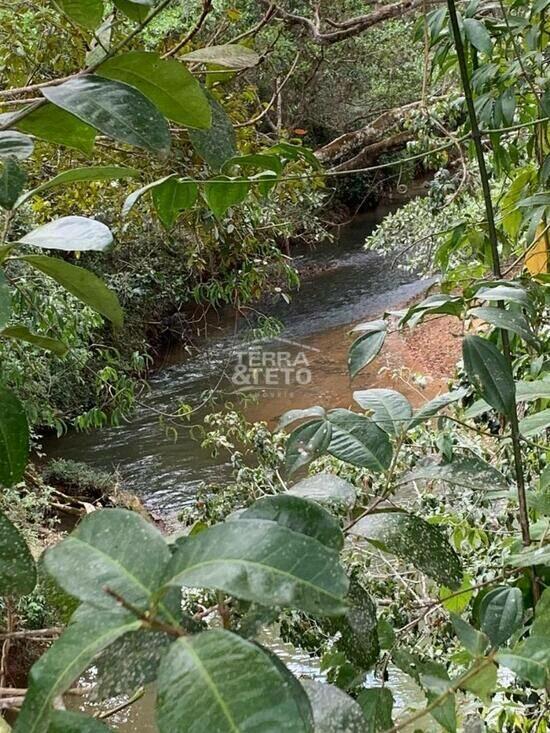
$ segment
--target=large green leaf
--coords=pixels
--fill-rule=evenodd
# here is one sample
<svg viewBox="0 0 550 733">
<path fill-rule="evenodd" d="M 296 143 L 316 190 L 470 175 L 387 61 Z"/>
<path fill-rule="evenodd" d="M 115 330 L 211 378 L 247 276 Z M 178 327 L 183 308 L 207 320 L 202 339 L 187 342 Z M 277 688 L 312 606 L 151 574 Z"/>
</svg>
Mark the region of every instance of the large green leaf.
<svg viewBox="0 0 550 733">
<path fill-rule="evenodd" d="M 96 135 L 96 131 L 93 126 L 86 124 L 72 114 L 52 104 L 44 104 L 31 112 L 20 121 L 16 123 L 18 129 L 33 135 L 40 139 L 50 142 L 79 150 L 88 156 L 92 152 Z"/>
<path fill-rule="evenodd" d="M 523 314 L 519 312 L 512 312 L 496 307 L 479 307 L 468 310 L 468 315 L 486 322 L 500 329 L 504 329 L 516 334 L 527 343 L 538 349 L 538 343 L 527 320 Z"/>
<path fill-rule="evenodd" d="M 19 132 L 12 130 L 0 131 L 0 159 L 13 157 L 20 160 L 28 158 L 33 152 L 34 144 L 31 138 Z"/>
<path fill-rule="evenodd" d="M 393 726 L 392 713 L 394 700 L 391 690 L 387 687 L 381 688 L 367 688 L 360 691 L 357 698 L 357 702 L 361 706 L 366 722 L 366 727 L 364 733 L 382 733 Z"/>
<path fill-rule="evenodd" d="M 313 537 L 323 544 L 338 551 L 343 547 L 343 535 L 338 520 L 316 502 L 288 494 L 281 494 L 276 496 L 269 496 L 261 498 L 239 515 L 239 520 L 246 519 L 261 519 L 273 521 L 294 531 Z"/>
<path fill-rule="evenodd" d="M 33 557 L 24 539 L 18 530 L 7 517 L 4 513 L 0 512 L 0 596 L 17 596 L 30 594 L 36 585 L 36 569 Z"/>
<path fill-rule="evenodd" d="M 102 251 L 113 243 L 113 236 L 108 227 L 99 221 L 80 216 L 65 216 L 49 222 L 37 228 L 20 238 L 21 243 L 45 249 L 55 249 L 67 251 L 78 251 L 93 250 Z"/>
<path fill-rule="evenodd" d="M 123 322 L 123 313 L 116 294 L 106 286 L 100 278 L 86 269 L 73 265 L 60 259 L 43 255 L 27 255 L 19 258 L 53 279 L 80 300 L 110 320 L 116 327 L 121 327 Z"/>
<path fill-rule="evenodd" d="M 14 728 L 14 733 L 48 733 L 55 698 L 67 690 L 82 673 L 90 666 L 96 655 L 125 633 L 140 628 L 141 622 L 128 614 L 118 612 L 102 613 L 93 610 L 83 620 L 70 624 L 64 632 L 33 666 L 30 673 L 28 690 Z"/>
<path fill-rule="evenodd" d="M 463 26 L 466 37 L 471 44 L 479 51 L 483 52 L 490 55 L 492 52 L 492 40 L 484 24 L 474 18 L 463 18 Z"/>
<path fill-rule="evenodd" d="M 381 349 L 386 337 L 386 323 L 380 322 L 384 324 L 379 330 L 368 331 L 355 340 L 350 347 L 348 357 L 348 369 L 352 378 L 354 377 L 377 356 Z"/>
<path fill-rule="evenodd" d="M 515 385 L 509 366 L 505 358 L 493 343 L 477 336 L 466 336 L 463 342 L 463 354 L 464 366 L 470 380 L 477 388 L 483 398 L 493 407 L 506 416 L 510 416 L 515 409 Z"/>
<path fill-rule="evenodd" d="M 252 67 L 258 64 L 260 60 L 259 56 L 254 50 L 242 45 L 236 44 L 224 44 L 224 45 L 204 47 L 185 54 L 180 58 L 189 63 L 203 63 L 226 67 L 233 69 L 240 70 Z"/>
<path fill-rule="evenodd" d="M 19 399 L 10 391 L 4 388 L 0 388 L 0 484 L 8 487 L 21 480 L 28 460 L 29 450 L 29 430 L 25 411 Z"/>
<path fill-rule="evenodd" d="M 325 452 L 330 442 L 332 433 L 332 424 L 325 420 L 314 420 L 301 425 L 293 431 L 288 440 L 286 446 L 286 465 L 289 472 L 292 473 L 302 466 L 305 465 Z"/>
<path fill-rule="evenodd" d="M 499 647 L 508 640 L 513 633 L 521 624 L 523 616 L 523 600 L 520 588 L 503 586 L 492 590 L 483 597 L 480 608 L 481 622 L 481 629 L 489 638 L 494 647 Z"/>
<path fill-rule="evenodd" d="M 31 197 L 39 194 L 58 186 L 76 182 L 89 181 L 115 180 L 123 178 L 134 177 L 139 176 L 139 171 L 133 168 L 114 166 L 93 166 L 89 167 L 75 168 L 61 173 L 32 190 L 27 192 L 20 197 L 16 205 L 19 206 Z"/>
<path fill-rule="evenodd" d="M 336 409 L 328 412 L 328 420 L 333 429 L 327 452 L 339 459 L 357 466 L 367 468 L 375 472 L 381 472 L 388 468 L 391 462 L 392 454 L 392 449 L 388 434 L 369 419 L 345 409 Z"/>
<path fill-rule="evenodd" d="M 0 186 L 0 206 L 5 209 L 9 210 L 13 208 L 24 186 L 27 179 L 26 173 L 18 164 L 15 158 L 11 157 L 4 160 L 1 165 Z"/>
<path fill-rule="evenodd" d="M 288 494 L 311 500 L 329 506 L 343 507 L 350 510 L 356 503 L 357 493 L 353 485 L 347 481 L 333 474 L 322 472 L 304 479 L 300 481 L 288 489 Z"/>
<path fill-rule="evenodd" d="M 543 399 L 550 398 L 550 379 L 540 379 L 528 382 L 526 381 L 520 381 L 516 382 L 516 402 L 528 402 Z M 490 405 L 484 400 L 476 400 L 465 412 L 464 416 L 468 419 L 476 417 L 491 409 Z"/>
<path fill-rule="evenodd" d="M 217 217 L 222 217 L 230 207 L 240 203 L 245 199 L 248 193 L 250 186 L 249 182 L 245 179 L 230 178 L 226 176 L 221 176 L 207 181 L 204 186 L 204 196 L 209 207 Z"/>
<path fill-rule="evenodd" d="M 512 649 L 501 650 L 496 656 L 496 662 L 510 669 L 521 679 L 529 681 L 536 688 L 545 688 L 550 678 L 550 646 L 548 634 L 543 636 L 533 635 L 518 644 Z"/>
<path fill-rule="evenodd" d="M 58 86 L 44 87 L 41 92 L 52 103 L 77 117 L 109 137 L 154 152 L 166 155 L 170 149 L 170 133 L 167 122 L 150 100 L 137 90 L 129 85 L 94 75 L 87 75 L 72 79 Z"/>
<path fill-rule="evenodd" d="M 421 424 L 449 405 L 461 400 L 466 394 L 468 390 L 460 388 L 438 396 L 429 401 L 424 404 L 415 412 L 413 417 L 408 426 L 409 430 Z"/>
<path fill-rule="evenodd" d="M 382 550 L 396 555 L 431 577 L 439 583 L 455 590 L 460 586 L 462 576 L 461 561 L 439 528 L 428 523 L 419 517 L 403 511 L 385 511 L 375 512 L 365 517 L 352 527 L 351 532 L 366 539 L 371 543 Z"/>
<path fill-rule="evenodd" d="M 48 733 L 112 733 L 112 729 L 99 720 L 74 711 L 60 710 L 55 710 L 52 715 Z"/>
<path fill-rule="evenodd" d="M 5 328 L 0 331 L 0 337 L 18 340 L 27 342 L 41 348 L 52 352 L 59 356 L 65 355 L 68 349 L 66 344 L 56 339 L 31 332 L 26 326 L 20 325 L 15 325 Z"/>
<path fill-rule="evenodd" d="M 181 638 L 174 643 L 161 664 L 158 681 L 157 720 L 160 733 L 174 733 L 179 730 L 188 733 L 279 733 L 286 731 L 294 733 L 314 733 L 311 710 L 305 691 L 286 668 L 259 646 L 225 630 L 212 630 L 187 638 Z"/>
<path fill-rule="evenodd" d="M 113 0 L 114 6 L 129 18 L 136 23 L 143 23 L 147 17 L 151 9 L 154 4 L 155 0 L 146 0 L 146 2 L 139 2 L 139 0 Z"/>
<path fill-rule="evenodd" d="M 150 100 L 165 117 L 184 126 L 203 129 L 211 126 L 211 109 L 201 85 L 182 63 L 174 59 L 163 59 L 156 53 L 140 51 L 132 51 L 109 59 L 96 70 L 97 75 L 125 83 L 137 89 Z"/>
<path fill-rule="evenodd" d="M 489 639 L 486 634 L 476 629 L 458 615 L 451 613 L 450 616 L 457 636 L 464 647 L 469 651 L 472 656 L 477 657 L 483 656 L 489 647 Z"/>
<path fill-rule="evenodd" d="M 345 611 L 345 596 L 348 586 L 348 581 L 340 564 L 337 552 L 326 547 L 316 540 L 275 523 L 262 520 L 238 520 L 211 527 L 184 541 L 174 554 L 166 574 L 166 584 L 221 590 L 242 599 L 262 604 L 296 608 L 304 611 L 326 615 L 338 615 Z"/>
<path fill-rule="evenodd" d="M 152 188 L 152 196 L 155 209 L 163 225 L 168 229 L 172 227 L 181 212 L 192 207 L 197 198 L 198 192 L 197 184 L 193 180 L 188 180 L 174 176 L 171 176 L 163 182 Z"/>
<path fill-rule="evenodd" d="M 0 328 L 4 327 L 10 319 L 12 310 L 12 292 L 4 273 L 1 269 L 0 271 Z"/>
<path fill-rule="evenodd" d="M 474 490 L 487 491 L 497 490 L 507 492 L 511 487 L 504 475 L 493 466 L 472 453 L 465 456 L 456 455 L 450 463 L 432 463 L 414 468 L 398 479 L 399 484 L 415 481 L 440 481 Z"/>
<path fill-rule="evenodd" d="M 537 413 L 532 414 L 522 419 L 519 424 L 520 433 L 527 437 L 537 434 L 546 430 L 550 427 L 550 407 Z"/>
<path fill-rule="evenodd" d="M 480 666 L 479 671 L 471 676 L 461 685 L 461 689 L 463 689 L 471 692 L 487 704 L 490 704 L 491 695 L 495 690 L 497 686 L 498 676 L 497 666 L 493 662 Z M 475 669 L 472 666 L 469 671 Z"/>
<path fill-rule="evenodd" d="M 387 433 L 394 435 L 401 433 L 407 426 L 412 416 L 412 408 L 405 396 L 400 393 L 390 389 L 367 389 L 353 392 L 353 398 L 363 409 L 372 413 L 372 420 Z"/>
<path fill-rule="evenodd" d="M 73 21 L 77 24 L 87 29 L 93 31 L 101 24 L 104 12 L 104 5 L 103 0 L 55 0 L 55 4 Z"/>
<path fill-rule="evenodd" d="M 126 217 L 137 202 L 144 194 L 158 186 L 160 186 L 171 179 L 176 177 L 176 174 L 171 174 L 162 178 L 149 183 L 142 187 L 133 191 L 125 200 L 123 204 L 121 213 L 122 217 Z"/>
<path fill-rule="evenodd" d="M 476 291 L 475 296 L 476 299 L 492 302 L 513 302 L 525 306 L 529 306 L 529 298 L 525 290 L 521 287 L 510 284 L 500 284 L 493 287 L 489 286 L 485 286 Z"/>
<path fill-rule="evenodd" d="M 100 608 L 112 608 L 118 603 L 105 589 L 113 591 L 130 603 L 141 608 L 148 608 L 152 596 L 160 586 L 164 569 L 170 557 L 170 551 L 160 532 L 150 523 L 134 512 L 121 509 L 105 509 L 86 516 L 71 534 L 60 543 L 46 551 L 44 559 L 45 568 L 64 590 L 80 600 Z M 165 605 L 160 605 L 161 612 L 174 623 L 174 618 Z"/>
<path fill-rule="evenodd" d="M 189 137 L 194 149 L 206 162 L 212 169 L 219 170 L 227 160 L 235 156 L 237 151 L 236 136 L 232 123 L 221 104 L 213 97 L 211 93 L 207 92 L 207 96 L 211 111 L 211 126 L 208 130 L 189 129 Z"/>
<path fill-rule="evenodd" d="M 443 665 L 428 661 L 423 666 L 424 671 L 420 676 L 420 682 L 426 693 L 427 700 L 429 704 L 433 704 L 436 700 L 447 693 L 451 684 L 449 677 Z M 432 716 L 448 733 L 456 733 L 457 727 L 456 714 L 455 695 L 451 693 L 444 697 L 438 705 L 430 711 Z"/>
<path fill-rule="evenodd" d="M 366 722 L 361 708 L 357 702 L 336 686 L 318 682 L 314 680 L 304 679 L 302 684 L 308 696 L 313 713 L 315 733 L 365 733 Z"/>
</svg>

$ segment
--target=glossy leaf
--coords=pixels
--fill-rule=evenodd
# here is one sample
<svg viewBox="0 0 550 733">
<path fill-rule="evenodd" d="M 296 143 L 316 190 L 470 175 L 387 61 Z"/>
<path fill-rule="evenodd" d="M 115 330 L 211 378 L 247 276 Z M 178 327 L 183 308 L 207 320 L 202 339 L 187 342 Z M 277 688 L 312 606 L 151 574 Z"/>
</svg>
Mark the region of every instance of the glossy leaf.
<svg viewBox="0 0 550 733">
<path fill-rule="evenodd" d="M 66 170 L 32 190 L 25 193 L 17 202 L 17 206 L 19 206 L 31 197 L 42 193 L 55 187 L 72 183 L 86 181 L 106 181 L 139 176 L 139 171 L 135 168 L 112 166 L 91 166 Z"/>
<path fill-rule="evenodd" d="M 275 523 L 261 520 L 240 520 L 213 526 L 186 540 L 175 552 L 166 573 L 168 585 L 205 588 L 224 591 L 239 598 L 261 604 L 295 608 L 308 612 L 335 616 L 345 610 L 344 598 L 348 587 L 348 581 L 339 563 L 338 553 L 326 547 L 316 540 Z"/>
<path fill-rule="evenodd" d="M 101 24 L 104 12 L 104 5 L 103 0 L 56 0 L 56 3 L 63 12 L 76 24 L 88 30 L 93 31 Z"/>
<path fill-rule="evenodd" d="M 416 410 L 412 419 L 408 426 L 409 430 L 423 423 L 446 407 L 462 399 L 466 395 L 467 390 L 461 388 L 438 396 L 422 405 L 418 410 Z"/>
<path fill-rule="evenodd" d="M 352 378 L 354 377 L 378 355 L 384 343 L 386 336 L 386 328 L 378 330 L 368 331 L 353 342 L 350 348 L 348 356 L 348 369 Z"/>
<path fill-rule="evenodd" d="M 542 636 L 533 635 L 518 644 L 511 650 L 507 649 L 499 651 L 496 657 L 496 661 L 514 672 L 520 679 L 529 681 L 536 688 L 545 688 L 550 678 L 550 645 L 548 641 L 548 635 Z"/>
<path fill-rule="evenodd" d="M 282 494 L 275 496 L 267 496 L 258 500 L 239 515 L 239 520 L 246 519 L 260 519 L 273 521 L 296 532 L 310 536 L 316 539 L 324 545 L 338 551 L 343 547 L 343 535 L 338 520 L 316 502 L 288 494 Z"/>
<path fill-rule="evenodd" d="M 209 207 L 215 215 L 220 218 L 224 215 L 229 208 L 242 202 L 246 197 L 249 191 L 250 185 L 246 179 L 238 179 L 221 176 L 217 178 L 211 179 L 204 184 L 204 193 L 206 201 Z"/>
<path fill-rule="evenodd" d="M 144 2 L 138 2 L 138 0 L 113 0 L 114 6 L 123 13 L 131 20 L 136 23 L 143 23 L 147 17 L 155 0 L 147 0 Z"/>
<path fill-rule="evenodd" d="M 123 313 L 115 293 L 106 286 L 101 279 L 91 272 L 83 268 L 71 264 L 60 259 L 43 255 L 27 255 L 20 258 L 34 268 L 52 278 L 81 301 L 110 320 L 117 327 L 122 327 Z"/>
<path fill-rule="evenodd" d="M 550 398 L 550 379 L 540 379 L 529 382 L 525 381 L 520 381 L 516 382 L 516 402 L 528 402 L 540 399 Z M 491 409 L 490 405 L 484 400 L 477 400 L 464 412 L 467 419 L 473 418 Z"/>
<path fill-rule="evenodd" d="M 112 733 L 112 729 L 98 719 L 90 717 L 78 712 L 63 710 L 55 710 L 52 715 L 48 733 Z"/>
<path fill-rule="evenodd" d="M 134 191 L 125 199 L 121 213 L 122 217 L 126 217 L 137 202 L 144 194 L 158 186 L 160 186 L 169 180 L 176 177 L 174 173 L 170 175 L 156 180 Z"/>
<path fill-rule="evenodd" d="M 13 157 L 19 160 L 23 160 L 31 156 L 34 148 L 34 144 L 31 138 L 26 135 L 13 130 L 0 131 L 0 159 Z"/>
<path fill-rule="evenodd" d="M 473 18 L 464 18 L 463 22 L 463 26 L 466 37 L 471 44 L 479 51 L 483 52 L 489 55 L 492 53 L 492 40 L 484 24 Z"/>
<path fill-rule="evenodd" d="M 420 674 L 420 682 L 426 693 L 427 699 L 429 704 L 433 704 L 440 696 L 445 695 L 451 685 L 448 675 L 441 664 L 429 662 L 423 666 L 428 672 Z M 432 717 L 449 733 L 456 733 L 457 728 L 455 699 L 455 695 L 451 693 L 446 695 L 436 707 L 431 710 Z"/>
<path fill-rule="evenodd" d="M 67 251 L 104 250 L 113 243 L 113 236 L 108 227 L 99 221 L 80 216 L 65 216 L 49 222 L 37 228 L 20 238 L 21 243 L 45 249 L 55 249 Z"/>
<path fill-rule="evenodd" d="M 503 301 L 504 302 L 513 302 L 525 306 L 529 306 L 529 298 L 525 290 L 520 287 L 509 285 L 501 284 L 493 287 L 487 286 L 483 287 L 476 291 L 475 296 L 478 299 L 493 302 Z"/>
<path fill-rule="evenodd" d="M 356 701 L 336 686 L 307 679 L 303 679 L 302 684 L 308 696 L 313 713 L 315 733 L 365 733 L 366 722 L 361 708 Z"/>
<path fill-rule="evenodd" d="M 67 345 L 59 340 L 31 332 L 26 326 L 20 325 L 16 325 L 5 328 L 0 331 L 0 337 L 18 340 L 27 342 L 38 347 L 52 352 L 59 356 L 63 356 L 67 353 L 68 349 Z"/>
<path fill-rule="evenodd" d="M 0 388 L 0 484 L 6 487 L 11 486 L 21 480 L 28 460 L 29 452 L 29 429 L 24 408 L 18 398 L 10 391 L 4 388 Z"/>
<path fill-rule="evenodd" d="M 364 733 L 381 733 L 393 727 L 392 714 L 394 699 L 391 690 L 387 687 L 379 687 L 377 688 L 367 688 L 361 689 L 357 697 L 357 701 L 362 709 L 366 722 L 366 727 Z"/>
<path fill-rule="evenodd" d="M 236 136 L 232 123 L 221 104 L 208 92 L 207 96 L 211 111 L 211 127 L 206 130 L 189 130 L 189 137 L 194 149 L 206 162 L 212 169 L 219 170 L 226 161 L 235 156 L 237 151 Z"/>
<path fill-rule="evenodd" d="M 194 204 L 197 198 L 198 190 L 197 184 L 193 181 L 171 176 L 162 183 L 152 188 L 152 196 L 155 209 L 163 225 L 168 229 L 173 226 L 181 212 L 191 208 Z"/>
<path fill-rule="evenodd" d="M 472 656 L 476 657 L 483 656 L 489 647 L 489 639 L 486 634 L 476 629 L 459 616 L 455 614 L 451 614 L 451 620 L 458 638 L 464 647 L 469 651 Z"/>
<path fill-rule="evenodd" d="M 461 585 L 462 569 L 459 558 L 439 528 L 426 522 L 419 517 L 402 511 L 374 512 L 360 520 L 350 531 L 354 534 L 364 538 L 383 551 L 391 553 L 412 564 L 419 570 L 433 578 L 438 583 L 455 590 Z"/>
<path fill-rule="evenodd" d="M 550 427 L 550 408 L 541 411 L 527 416 L 520 420 L 519 425 L 520 432 L 526 437 L 536 435 L 546 430 Z"/>
<path fill-rule="evenodd" d="M 492 307 L 480 307 L 469 310 L 468 315 L 486 322 L 498 328 L 507 330 L 517 335 L 530 345 L 538 349 L 538 343 L 525 316 L 518 312 L 511 312 L 500 308 Z"/>
<path fill-rule="evenodd" d="M 18 129 L 33 135 L 40 139 L 50 142 L 79 150 L 88 155 L 92 153 L 96 135 L 96 131 L 93 126 L 86 124 L 72 114 L 52 104 L 44 104 L 24 117 L 21 121 L 15 123 Z"/>
<path fill-rule="evenodd" d="M 507 361 L 495 345 L 485 339 L 475 336 L 467 336 L 463 342 L 463 357 L 465 369 L 471 382 L 475 384 L 482 397 L 493 407 L 506 416 L 510 416 L 515 409 L 515 387 L 513 377 L 510 371 Z"/>
<path fill-rule="evenodd" d="M 447 463 L 432 463 L 422 466 L 418 466 L 398 479 L 399 484 L 415 481 L 440 481 L 458 486 L 481 491 L 490 491 L 497 490 L 506 492 L 510 490 L 510 485 L 504 475 L 493 466 L 472 453 L 464 456 L 455 455 L 452 461 Z"/>
<path fill-rule="evenodd" d="M 324 408 L 320 406 L 313 406 L 313 407 L 302 409 L 298 409 L 286 411 L 280 418 L 277 428 L 279 430 L 298 420 L 317 417 L 323 418 L 326 416 L 326 412 Z"/>
<path fill-rule="evenodd" d="M 19 531 L 2 511 L 0 513 L 0 596 L 19 596 L 31 594 L 35 586 L 37 577 L 35 562 L 25 540 Z"/>
<path fill-rule="evenodd" d="M 120 612 L 100 613 L 94 610 L 83 621 L 71 623 L 63 633 L 32 667 L 29 680 L 28 690 L 14 728 L 14 733 L 48 733 L 53 713 L 53 703 L 56 697 L 66 691 L 91 664 L 96 655 L 125 633 L 140 628 L 141 622 L 134 617 Z"/>
<path fill-rule="evenodd" d="M 294 430 L 290 436 L 286 444 L 286 457 L 285 462 L 289 473 L 293 473 L 301 467 L 323 454 L 327 449 L 331 440 L 332 432 L 332 424 L 325 420 L 315 420 L 301 425 Z"/>
<path fill-rule="evenodd" d="M 304 479 L 289 488 L 287 492 L 289 494 L 307 499 L 331 506 L 337 506 L 352 509 L 356 501 L 357 494 L 353 485 L 347 481 L 333 474 L 323 472 Z"/>
<path fill-rule="evenodd" d="M 142 608 L 147 608 L 152 596 L 160 586 L 164 569 L 170 558 L 170 551 L 158 530 L 136 513 L 121 509 L 105 509 L 85 516 L 72 533 L 60 543 L 47 550 L 44 557 L 45 568 L 64 590 L 80 600 L 98 608 L 111 609 L 117 606 L 117 600 L 107 593 L 108 589 L 118 594 L 130 603 Z M 169 610 L 161 603 L 161 609 L 165 617 L 174 621 Z M 147 549 L 143 552 L 135 552 L 139 547 Z"/>
<path fill-rule="evenodd" d="M 313 724 L 310 706 L 305 691 L 285 667 L 259 646 L 225 630 L 212 630 L 187 638 L 177 639 L 161 663 L 158 681 L 157 722 L 160 733 L 171 733 L 184 730 L 188 733 L 255 733 L 259 731 L 263 733 L 313 733 Z"/>
<path fill-rule="evenodd" d="M 141 92 L 126 84 L 94 75 L 88 75 L 72 79 L 57 86 L 43 88 L 42 93 L 52 103 L 90 125 L 109 137 L 165 156 L 170 150 L 170 133 L 166 120 L 157 109 Z"/>
<path fill-rule="evenodd" d="M 165 117 L 183 126 L 202 129 L 211 127 L 211 110 L 204 91 L 197 80 L 182 63 L 174 59 L 162 59 L 158 54 L 144 51 L 131 51 L 113 57 L 104 62 L 96 71 L 96 75 L 123 82 L 138 90 L 149 99 Z"/>
<path fill-rule="evenodd" d="M 397 435 L 405 429 L 412 416 L 412 409 L 408 400 L 400 393 L 390 389 L 371 389 L 353 392 L 353 397 L 363 410 L 371 412 L 372 419 L 381 429 L 392 435 Z"/>
<path fill-rule="evenodd" d="M 523 602 L 521 590 L 515 587 L 507 587 L 503 586 L 490 591 L 482 600 L 480 611 L 481 619 L 481 629 L 489 638 L 493 647 L 499 647 L 508 640 L 513 633 L 521 624 L 523 616 Z"/>
<path fill-rule="evenodd" d="M 381 472 L 389 467 L 392 457 L 392 448 L 387 434 L 368 418 L 343 409 L 335 409 L 328 414 L 328 420 L 332 428 L 330 442 L 327 449 L 330 454 L 339 459 L 360 467 L 367 468 L 375 472 Z"/>
</svg>

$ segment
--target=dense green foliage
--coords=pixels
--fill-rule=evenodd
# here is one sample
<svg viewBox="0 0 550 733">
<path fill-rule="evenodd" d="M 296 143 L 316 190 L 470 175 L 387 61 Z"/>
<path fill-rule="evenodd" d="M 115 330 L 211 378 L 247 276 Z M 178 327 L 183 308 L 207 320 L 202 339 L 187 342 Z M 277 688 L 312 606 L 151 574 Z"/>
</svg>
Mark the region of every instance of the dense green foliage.
<svg viewBox="0 0 550 733">
<path fill-rule="evenodd" d="M 461 221 L 451 221 L 435 254 L 444 276 L 441 290 L 401 312 L 358 325 L 349 352 L 349 378 L 357 380 L 382 349 L 393 325 L 402 330 L 442 315 L 460 319 L 464 332 L 460 384 L 415 410 L 404 395 L 389 389 L 358 389 L 353 396 L 360 410 L 314 406 L 285 413 L 277 434 L 227 415 L 212 418 L 205 444 L 232 448 L 232 441 L 254 446 L 255 468 L 243 466 L 221 501 L 202 501 L 190 529 L 167 538 L 140 513 L 118 508 L 89 511 L 66 537 L 35 558 L 30 548 L 33 535 L 9 507 L 28 471 L 33 423 L 61 424 L 54 410 L 80 358 L 95 374 L 95 391 L 106 399 L 79 424 L 103 424 L 109 410 L 119 419 L 132 404 L 136 385 L 127 375 L 146 366 L 141 348 L 115 352 L 128 310 L 138 322 L 153 291 L 179 306 L 192 301 L 240 308 L 293 276 L 276 238 L 317 227 L 303 222 L 327 174 L 309 149 L 296 140 L 266 138 L 253 124 L 234 128 L 251 88 L 241 78 L 262 61 L 248 33 L 236 43 L 190 43 L 211 9 L 209 1 L 182 47 L 169 36 L 179 25 L 172 0 L 117 0 L 113 3 L 60 0 L 5 25 L 53 63 L 42 84 L 7 90 L 17 107 L 0 118 L 0 205 L 5 212 L 0 255 L 0 338 L 7 355 L 0 377 L 0 483 L 7 494 L 0 513 L 0 587 L 5 621 L 0 668 L 2 689 L 18 604 L 46 586 L 75 609 L 67 626 L 32 667 L 13 733 L 111 730 L 97 719 L 60 709 L 59 700 L 90 667 L 98 667 L 98 698 L 132 694 L 154 681 L 158 731 L 214 731 L 367 731 L 391 733 L 424 723 L 428 715 L 448 733 L 466 728 L 464 696 L 475 701 L 479 724 L 492 731 L 546 731 L 550 663 L 549 412 L 548 274 L 541 267 L 516 274 L 516 259 L 537 250 L 547 268 L 548 90 L 544 56 L 548 34 L 547 1 L 502 3 L 495 11 L 474 0 L 458 15 L 454 0 L 421 16 L 416 39 L 432 72 L 451 86 L 460 113 L 445 148 L 457 147 L 465 170 L 477 166 L 466 212 L 444 182 L 435 193 L 443 206 L 451 200 Z M 267 624 L 301 647 L 320 654 L 329 684 L 302 682 L 258 636 Z M 116 192 L 117 216 L 95 213 L 99 198 L 34 206 L 46 191 L 108 180 Z M 409 714 L 395 713 L 389 663 L 416 682 L 427 702 Z M 60 52 L 59 64 L 35 30 L 24 36 L 29 17 L 62 27 L 52 43 Z M 48 480 L 83 481 L 82 466 L 64 462 L 51 467 Z M 142 299 L 128 295 L 141 277 L 154 279 L 159 272 L 172 281 L 166 288 L 155 283 Z M 138 232 L 151 234 L 126 272 L 121 263 Z M 60 170 L 48 170 L 47 156 L 62 146 L 76 148 L 75 165 L 59 152 Z M 314 21 L 277 9 L 278 18 L 320 32 Z M 22 43 L 21 82 L 28 81 L 30 55 Z M 509 693 L 528 700 L 516 710 L 498 699 Z M 417 499 L 404 501 L 403 486 L 416 486 Z M 31 356 L 38 349 L 49 354 L 46 367 Z M 439 614 L 439 629 L 425 621 L 432 612 Z M 60 376 L 48 392 L 44 374 Z M 98 333 L 106 338 L 99 348 L 89 346 Z M 346 21 L 332 19 L 328 25 L 341 31 Z M 313 475 L 296 480 L 308 465 Z M 107 256 L 111 269 L 98 265 Z"/>
</svg>

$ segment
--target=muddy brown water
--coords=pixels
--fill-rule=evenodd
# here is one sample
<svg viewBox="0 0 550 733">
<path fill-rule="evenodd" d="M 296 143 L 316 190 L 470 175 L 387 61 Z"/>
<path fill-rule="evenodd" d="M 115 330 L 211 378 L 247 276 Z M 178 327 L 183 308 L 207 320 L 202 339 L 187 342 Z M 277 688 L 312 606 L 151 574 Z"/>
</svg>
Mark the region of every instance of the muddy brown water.
<svg viewBox="0 0 550 733">
<path fill-rule="evenodd" d="M 117 470 L 125 487 L 139 495 L 155 517 L 171 520 L 194 496 L 199 485 L 231 477 L 231 466 L 213 458 L 183 429 L 176 440 L 161 427 L 160 415 L 174 413 L 180 404 L 201 405 L 205 391 L 218 387 L 235 401 L 241 391 L 255 394 L 256 402 L 246 408 L 247 417 L 274 425 L 285 410 L 320 405 L 328 407 L 351 406 L 353 390 L 387 386 L 403 391 L 415 406 L 446 388 L 443 376 L 428 377 L 423 389 L 414 380 L 411 373 L 422 370 L 402 339 L 394 336 L 375 362 L 351 383 L 346 366 L 350 326 L 358 321 L 376 319 L 382 312 L 396 310 L 425 291 L 430 283 L 407 273 L 390 271 L 387 260 L 362 248 L 364 240 L 388 209 L 379 209 L 357 219 L 342 230 L 338 240 L 295 255 L 298 268 L 304 272 L 300 289 L 292 293 L 290 305 L 280 297 L 262 305 L 263 311 L 283 321 L 284 328 L 277 338 L 251 342 L 247 323 L 229 323 L 212 336 L 191 356 L 182 350 L 173 350 L 167 357 L 165 367 L 152 379 L 150 392 L 132 420 L 118 427 L 86 433 L 71 432 L 58 440 L 47 440 L 44 447 L 49 457 L 59 456 L 86 462 L 99 469 Z M 110 726 L 124 733 L 154 733 L 154 693 L 149 689 L 140 701 L 109 719 Z M 318 661 L 280 642 L 269 629 L 265 639 L 297 675 L 320 676 Z M 390 684 L 395 693 L 397 712 L 423 699 L 412 680 L 393 669 Z M 425 730 L 432 730 L 427 720 Z"/>
</svg>

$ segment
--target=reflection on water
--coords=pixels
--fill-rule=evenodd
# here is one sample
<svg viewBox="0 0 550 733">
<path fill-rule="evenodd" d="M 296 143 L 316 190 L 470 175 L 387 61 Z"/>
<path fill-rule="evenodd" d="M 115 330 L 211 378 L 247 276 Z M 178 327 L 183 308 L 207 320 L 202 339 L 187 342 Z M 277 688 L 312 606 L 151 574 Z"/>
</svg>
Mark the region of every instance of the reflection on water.
<svg viewBox="0 0 550 733">
<path fill-rule="evenodd" d="M 119 471 L 125 487 L 136 492 L 156 514 L 166 515 L 175 512 L 191 499 L 202 482 L 218 482 L 229 475 L 229 467 L 212 458 L 190 435 L 188 430 L 181 429 L 177 440 L 163 430 L 160 420 L 162 414 L 173 414 L 182 403 L 198 406 L 204 392 L 219 385 L 222 390 L 234 391 L 230 378 L 238 350 L 243 347 L 246 324 L 242 324 L 235 336 L 232 323 L 226 333 L 209 339 L 197 354 L 178 359 L 152 379 L 151 392 L 130 422 L 119 427 L 86 433 L 73 432 L 59 440 L 50 439 L 45 442 L 46 454 L 84 461 L 98 468 Z M 389 273 L 386 261 L 374 253 L 367 253 L 362 248 L 365 236 L 378 220 L 371 215 L 343 229 L 340 239 L 334 243 L 323 244 L 297 257 L 301 270 L 314 266 L 317 274 L 308 275 L 288 306 L 282 299 L 266 304 L 264 310 L 285 322 L 281 338 L 294 342 L 283 346 L 295 358 L 297 351 L 306 351 L 311 362 L 311 381 L 297 390 L 269 391 L 249 413 L 254 419 L 275 420 L 288 406 L 322 404 L 334 406 L 351 402 L 351 391 L 346 369 L 346 327 L 351 323 L 397 307 L 424 289 L 426 284 L 402 273 Z M 279 349 L 281 344 L 261 343 L 261 350 Z"/>
</svg>

